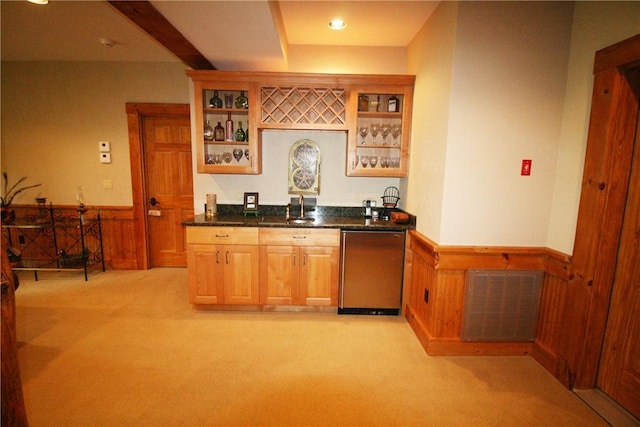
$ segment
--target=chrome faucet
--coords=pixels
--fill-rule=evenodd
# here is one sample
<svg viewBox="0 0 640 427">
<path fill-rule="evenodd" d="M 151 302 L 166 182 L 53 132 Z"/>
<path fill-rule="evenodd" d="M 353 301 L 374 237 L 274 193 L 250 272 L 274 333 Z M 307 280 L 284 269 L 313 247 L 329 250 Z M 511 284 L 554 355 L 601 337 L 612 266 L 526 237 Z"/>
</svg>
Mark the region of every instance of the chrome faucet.
<svg viewBox="0 0 640 427">
<path fill-rule="evenodd" d="M 304 197 L 301 193 L 299 196 L 299 200 L 298 202 L 300 206 L 300 218 L 304 218 Z"/>
</svg>

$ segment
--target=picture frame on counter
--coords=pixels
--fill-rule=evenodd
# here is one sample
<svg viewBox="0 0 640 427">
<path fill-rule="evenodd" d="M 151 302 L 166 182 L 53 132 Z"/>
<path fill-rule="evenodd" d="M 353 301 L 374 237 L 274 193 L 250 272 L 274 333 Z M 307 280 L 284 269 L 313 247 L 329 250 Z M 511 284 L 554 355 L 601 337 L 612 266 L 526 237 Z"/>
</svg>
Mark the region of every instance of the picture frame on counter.
<svg viewBox="0 0 640 427">
<path fill-rule="evenodd" d="M 246 216 L 246 214 L 257 214 L 259 210 L 259 193 L 255 192 L 244 192 L 244 205 L 243 212 Z"/>
</svg>

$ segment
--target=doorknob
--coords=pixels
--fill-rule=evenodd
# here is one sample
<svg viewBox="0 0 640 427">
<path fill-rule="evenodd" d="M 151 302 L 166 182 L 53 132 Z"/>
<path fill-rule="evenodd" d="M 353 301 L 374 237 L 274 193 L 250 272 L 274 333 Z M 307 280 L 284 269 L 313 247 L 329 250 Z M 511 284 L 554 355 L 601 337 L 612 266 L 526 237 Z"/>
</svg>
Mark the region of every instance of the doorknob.
<svg viewBox="0 0 640 427">
<path fill-rule="evenodd" d="M 157 201 L 155 197 L 152 197 L 149 201 L 149 204 L 150 202 L 151 206 L 155 206 L 161 202 Z"/>
</svg>

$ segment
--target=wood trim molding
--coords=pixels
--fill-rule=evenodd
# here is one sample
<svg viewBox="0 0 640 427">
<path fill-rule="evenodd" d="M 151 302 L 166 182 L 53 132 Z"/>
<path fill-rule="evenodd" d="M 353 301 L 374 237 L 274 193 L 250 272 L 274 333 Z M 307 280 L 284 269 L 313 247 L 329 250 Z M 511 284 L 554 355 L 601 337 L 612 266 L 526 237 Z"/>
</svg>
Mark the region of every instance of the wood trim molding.
<svg viewBox="0 0 640 427">
<path fill-rule="evenodd" d="M 435 270 L 499 269 L 519 269 L 542 270 L 548 273 L 568 279 L 571 256 L 549 248 L 543 247 L 465 246 L 453 246 L 439 245 L 415 230 L 410 230 L 411 244 L 411 249 L 421 251 L 424 259 L 432 260 Z"/>
<path fill-rule="evenodd" d="M 636 93 L 640 88 L 631 86 L 638 80 L 630 80 L 629 76 L 640 72 L 640 34 L 596 53 L 594 69 L 595 75 L 586 155 L 576 232 L 575 247 L 565 308 L 560 348 L 558 352 L 559 362 L 565 365 L 566 376 L 564 381 L 568 387 L 595 388 L 600 357 L 613 286 L 617 254 L 626 201 L 629 180 L 636 138 L 639 105 Z"/>
<path fill-rule="evenodd" d="M 145 270 L 150 268 L 150 256 L 146 215 L 147 198 L 146 191 L 143 138 L 142 133 L 142 124 L 145 116 L 164 115 L 190 115 L 190 104 L 165 104 L 143 103 L 126 103 L 126 109 L 128 125 L 130 158 L 134 224 L 136 256 L 136 268 Z"/>
<path fill-rule="evenodd" d="M 468 342 L 462 341 L 456 338 L 440 338 L 432 336 L 411 307 L 407 307 L 405 317 L 425 350 L 431 356 L 450 356 L 454 355 L 461 356 L 510 356 L 531 354 L 533 350 L 533 342 Z"/>
<path fill-rule="evenodd" d="M 634 66 L 640 59 L 640 33 L 621 42 L 597 51 L 595 57 L 593 74 L 596 74 L 607 69 L 622 67 L 627 67 Z"/>
<path fill-rule="evenodd" d="M 290 72 L 273 72 L 267 71 L 263 72 L 245 71 L 223 71 L 219 70 L 214 73 L 200 70 L 187 70 L 186 74 L 194 80 L 220 82 L 231 82 L 236 83 L 240 81 L 257 83 L 261 86 L 278 85 L 296 85 L 300 84 L 306 87 L 334 85 L 338 87 L 363 86 L 381 86 L 385 87 L 394 86 L 411 86 L 415 84 L 415 75 L 403 74 L 333 74 Z"/>
</svg>

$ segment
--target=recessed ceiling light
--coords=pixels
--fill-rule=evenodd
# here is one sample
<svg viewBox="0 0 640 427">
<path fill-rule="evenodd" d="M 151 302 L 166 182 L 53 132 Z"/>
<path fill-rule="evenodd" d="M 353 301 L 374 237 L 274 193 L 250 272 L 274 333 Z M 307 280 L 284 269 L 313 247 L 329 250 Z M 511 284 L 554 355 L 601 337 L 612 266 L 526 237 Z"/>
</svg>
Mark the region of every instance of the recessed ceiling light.
<svg viewBox="0 0 640 427">
<path fill-rule="evenodd" d="M 341 19 L 333 19 L 328 23 L 328 27 L 333 30 L 341 30 L 345 28 L 346 28 L 346 22 Z"/>
<path fill-rule="evenodd" d="M 48 4 L 48 0 L 28 0 L 29 2 L 40 5 L 44 5 Z"/>
</svg>

